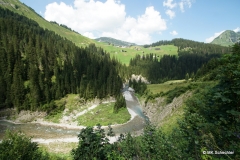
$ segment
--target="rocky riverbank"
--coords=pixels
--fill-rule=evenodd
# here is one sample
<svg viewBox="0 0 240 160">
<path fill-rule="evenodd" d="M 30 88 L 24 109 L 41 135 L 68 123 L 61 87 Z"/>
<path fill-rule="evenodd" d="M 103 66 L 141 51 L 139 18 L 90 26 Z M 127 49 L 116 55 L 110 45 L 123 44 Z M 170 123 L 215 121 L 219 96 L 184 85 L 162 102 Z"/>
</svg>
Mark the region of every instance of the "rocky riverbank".
<svg viewBox="0 0 240 160">
<path fill-rule="evenodd" d="M 176 110 L 183 105 L 183 102 L 192 95 L 192 92 L 188 91 L 187 92 L 183 94 L 178 97 L 175 97 L 171 103 L 167 104 L 165 102 L 165 98 L 163 97 L 158 97 L 153 100 L 149 101 L 146 103 L 145 104 L 145 99 L 142 99 L 140 102 L 143 109 L 144 114 L 149 117 L 150 122 L 155 125 L 157 126 L 161 126 L 162 125 L 165 118 L 173 115 L 174 110 Z"/>
</svg>

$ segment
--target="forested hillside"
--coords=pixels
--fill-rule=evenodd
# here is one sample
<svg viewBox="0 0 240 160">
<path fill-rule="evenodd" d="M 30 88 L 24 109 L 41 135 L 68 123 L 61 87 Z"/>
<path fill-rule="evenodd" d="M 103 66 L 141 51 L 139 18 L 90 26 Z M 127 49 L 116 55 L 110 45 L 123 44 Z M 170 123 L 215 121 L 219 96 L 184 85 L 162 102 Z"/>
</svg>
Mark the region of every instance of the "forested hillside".
<svg viewBox="0 0 240 160">
<path fill-rule="evenodd" d="M 231 52 L 229 47 L 226 47 L 215 44 L 204 43 L 190 40 L 179 38 L 177 38 L 170 41 L 164 40 L 153 43 L 150 45 L 144 45 L 145 48 L 163 45 L 167 45 L 171 44 L 178 47 L 178 52 L 180 55 L 186 53 L 190 53 L 207 54 L 222 54 Z"/>
<path fill-rule="evenodd" d="M 84 157 L 86 159 L 107 159 L 111 156 L 111 159 L 194 159 L 198 160 L 203 159 L 205 160 L 210 159 L 239 159 L 240 157 L 239 143 L 240 135 L 240 123 L 239 119 L 240 113 L 240 87 L 239 83 L 240 79 L 239 65 L 240 57 L 240 45 L 236 44 L 232 49 L 232 54 L 226 54 L 219 59 L 221 65 L 218 66 L 218 75 L 217 77 L 218 83 L 213 85 L 205 85 L 195 86 L 194 95 L 188 99 L 185 105 L 183 117 L 178 121 L 177 125 L 171 132 L 166 134 L 162 129 L 150 125 L 145 128 L 143 133 L 140 137 L 135 137 L 129 133 L 120 136 L 118 143 L 110 144 L 106 136 L 104 136 L 104 131 L 100 126 L 94 131 L 92 127 L 88 127 L 81 131 L 79 135 L 79 143 L 77 148 L 72 150 L 73 159 L 79 159 Z M 95 144 L 94 147 L 90 147 L 91 144 Z M 108 132 L 108 136 L 113 133 Z"/>
<path fill-rule="evenodd" d="M 29 6 L 25 5 L 25 4 L 18 0 L 0 0 L 1 4 L 0 3 L 0 7 L 9 9 L 10 10 L 15 13 L 19 14 L 28 18 L 38 23 L 39 26 L 45 29 L 47 29 L 54 32 L 62 37 L 67 39 L 71 41 L 77 45 L 78 46 L 85 46 L 91 43 L 95 43 L 96 41 L 93 40 L 73 31 L 66 26 L 62 24 L 54 23 L 50 23 L 37 13 Z"/>
<path fill-rule="evenodd" d="M 143 56 L 138 55 L 134 58 L 130 60 L 130 66 L 133 73 L 141 74 L 147 77 L 149 81 L 153 83 L 157 83 L 172 79 L 183 79 L 186 77 L 193 78 L 196 73 L 201 66 L 206 63 L 213 58 L 218 58 L 223 54 L 230 53 L 230 48 L 212 44 L 208 44 L 182 39 L 174 39 L 171 41 L 160 41 L 152 44 L 151 46 L 167 45 L 172 44 L 178 47 L 178 56 L 165 55 L 159 59 L 156 55 L 152 54 L 141 55 Z M 145 47 L 151 47 L 146 45 L 145 45 Z"/>
<path fill-rule="evenodd" d="M 38 109 L 47 111 L 55 109 L 55 106 L 53 100 L 57 99 L 69 93 L 78 93 L 82 97 L 86 99 L 90 99 L 95 97 L 102 98 L 108 95 L 118 95 L 122 84 L 122 82 L 115 68 L 118 62 L 111 60 L 109 55 L 104 52 L 103 49 L 99 48 L 92 44 L 85 48 L 80 48 L 68 40 L 64 39 L 53 32 L 42 28 L 35 22 L 23 16 L 21 16 L 10 11 L 0 8 L 0 47 L 0 108 L 11 107 L 15 107 L 19 109 L 27 109 L 34 110 Z"/>
<path fill-rule="evenodd" d="M 50 114 L 57 110 L 63 111 L 67 100 L 62 98 L 69 93 L 78 94 L 77 101 L 84 101 L 96 98 L 101 99 L 108 96 L 114 96 L 117 102 L 112 106 L 115 115 L 120 107 L 126 107 L 126 102 L 120 91 L 123 83 L 123 79 L 128 80 L 132 74 L 140 74 L 153 84 L 174 79 L 186 79 L 184 86 L 173 88 L 166 92 L 152 93 L 148 90 L 148 86 L 140 79 L 133 79 L 129 81 L 129 86 L 133 87 L 140 98 L 145 98 L 146 102 L 156 103 L 157 107 L 156 113 L 162 109 L 155 97 L 162 96 L 164 105 L 172 101 L 183 93 L 189 91 L 189 98 L 183 104 L 181 117 L 171 131 L 167 132 L 150 124 L 146 126 L 141 134 L 121 134 L 116 143 L 110 143 L 109 137 L 115 135 L 109 125 L 107 134 L 100 126 L 83 128 L 78 135 L 79 143 L 71 152 L 71 158 L 76 159 L 195 159 L 240 159 L 240 43 L 235 44 L 232 48 L 212 44 L 208 44 L 182 39 L 175 39 L 171 41 L 160 41 L 143 47 L 151 47 L 169 44 L 167 52 L 174 51 L 174 55 L 160 55 L 154 54 L 165 47 L 154 49 L 150 48 L 144 49 L 135 47 L 121 50 L 123 57 L 128 54 L 139 53 L 136 57 L 132 58 L 129 66 L 120 64 L 113 55 L 112 58 L 101 48 L 92 43 L 83 48 L 78 44 L 54 32 L 48 28 L 44 28 L 35 21 L 0 7 L 0 109 L 13 108 L 19 110 L 45 111 Z M 21 134 L 13 134 L 8 131 L 6 136 L 0 144 L 0 159 L 51 159 L 48 154 L 40 150 L 37 144 Z M 9 5 L 6 0 L 0 0 L 7 8 L 11 7 L 17 10 L 25 5 Z M 100 110 L 90 110 L 89 114 L 99 116 Z M 215 80 L 210 83 L 202 83 L 202 80 Z M 177 109 L 176 104 L 169 116 L 175 115 L 173 111 Z M 86 106 L 80 113 L 92 107 Z M 67 30 L 72 30 L 66 26 L 61 27 Z M 194 85 L 188 78 L 194 79 Z M 54 104 L 60 99 L 60 105 Z M 47 24 L 58 25 L 54 22 Z M 13 0 L 8 0 L 12 2 L 20 2 Z M 174 86 L 171 82 L 168 86 Z M 111 113 L 102 110 L 106 114 Z M 136 126 L 141 124 L 137 121 Z M 71 99 L 76 98 L 74 94 Z M 116 54 L 116 50 L 111 51 Z M 178 55 L 175 54 L 178 49 Z"/>
<path fill-rule="evenodd" d="M 98 124 L 97 128 L 89 127 L 83 128 L 78 136 L 79 140 L 78 146 L 72 150 L 71 154 L 73 159 L 156 159 L 205 159 L 203 160 L 212 159 L 240 159 L 239 141 L 240 137 L 240 91 L 240 74 L 239 70 L 240 54 L 240 45 L 236 44 L 232 49 L 232 54 L 226 54 L 219 59 L 218 74 L 217 79 L 219 83 L 212 85 L 201 85 L 195 89 L 194 94 L 186 103 L 184 109 L 184 113 L 174 129 L 169 133 L 163 132 L 161 128 L 157 128 L 153 126 L 148 125 L 140 136 L 136 137 L 130 134 L 121 135 L 116 143 L 111 144 L 107 136 L 115 136 L 110 127 L 107 133 Z M 0 156 L 6 159 L 10 157 L 13 159 L 21 158 L 34 159 L 56 159 L 56 157 L 51 158 L 48 154 L 42 152 L 38 149 L 38 145 L 21 134 L 12 134 L 8 132 L 6 137 L 0 145 Z M 5 152 L 7 147 L 9 152 Z M 32 151 L 29 147 L 33 147 Z"/>
</svg>

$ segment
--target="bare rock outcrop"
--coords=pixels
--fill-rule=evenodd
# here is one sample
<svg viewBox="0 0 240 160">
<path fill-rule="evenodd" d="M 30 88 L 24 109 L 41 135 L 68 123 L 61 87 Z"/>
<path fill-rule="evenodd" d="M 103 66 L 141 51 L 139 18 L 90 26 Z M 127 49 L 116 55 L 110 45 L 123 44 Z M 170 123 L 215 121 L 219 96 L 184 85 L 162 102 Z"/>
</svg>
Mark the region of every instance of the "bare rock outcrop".
<svg viewBox="0 0 240 160">
<path fill-rule="evenodd" d="M 187 92 L 183 94 L 178 97 L 175 97 L 171 103 L 167 104 L 165 104 L 165 98 L 163 97 L 158 97 L 153 100 L 150 101 L 145 104 L 144 101 L 142 101 L 140 102 L 144 112 L 145 113 L 147 117 L 148 116 L 151 123 L 157 126 L 160 126 L 162 121 L 168 116 L 171 115 L 174 110 L 183 105 L 183 102 L 192 95 L 192 93 L 191 91 L 187 91 Z"/>
<path fill-rule="evenodd" d="M 132 74 L 131 79 L 132 80 L 134 80 L 138 82 L 141 78 L 141 82 L 143 82 L 147 84 L 151 84 L 150 83 L 147 79 L 148 78 L 141 76 L 143 75 L 138 75 Z"/>
</svg>

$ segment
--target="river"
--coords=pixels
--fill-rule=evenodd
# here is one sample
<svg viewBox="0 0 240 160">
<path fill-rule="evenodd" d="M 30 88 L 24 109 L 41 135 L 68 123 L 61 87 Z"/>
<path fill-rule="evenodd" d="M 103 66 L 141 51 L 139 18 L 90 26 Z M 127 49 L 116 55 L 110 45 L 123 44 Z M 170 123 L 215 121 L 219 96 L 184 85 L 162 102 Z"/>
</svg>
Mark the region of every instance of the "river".
<svg viewBox="0 0 240 160">
<path fill-rule="evenodd" d="M 56 141 L 61 142 L 76 142 L 78 141 L 77 136 L 80 132 L 80 129 L 74 128 L 70 128 L 53 125 L 52 126 L 34 123 L 28 123 L 16 124 L 9 121 L 4 120 L 0 120 L 0 139 L 2 139 L 4 135 L 6 130 L 8 129 L 12 131 L 17 131 L 19 130 L 26 134 L 27 136 L 31 136 L 33 141 L 41 143 L 47 143 Z M 130 132 L 134 133 L 139 134 L 145 126 L 148 119 L 143 113 L 140 105 L 138 100 L 132 91 L 132 89 L 127 86 L 123 89 L 123 94 L 125 98 L 127 107 L 128 110 L 131 115 L 131 120 L 123 124 L 120 124 L 112 126 L 114 132 L 118 135 L 121 133 L 125 133 Z M 117 140 L 116 139 L 116 138 L 112 140 L 113 141 Z M 102 127 L 106 129 L 108 127 Z"/>
</svg>

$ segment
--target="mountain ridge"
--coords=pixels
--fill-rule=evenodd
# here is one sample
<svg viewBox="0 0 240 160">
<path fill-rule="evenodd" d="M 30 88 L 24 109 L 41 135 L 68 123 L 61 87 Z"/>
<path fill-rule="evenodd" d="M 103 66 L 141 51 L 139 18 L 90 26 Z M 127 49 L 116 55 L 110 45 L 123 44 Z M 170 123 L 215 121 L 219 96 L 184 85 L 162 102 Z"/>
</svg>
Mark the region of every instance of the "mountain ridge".
<svg viewBox="0 0 240 160">
<path fill-rule="evenodd" d="M 131 46 L 132 45 L 136 46 L 137 44 L 129 42 L 124 41 L 109 37 L 101 37 L 94 39 L 99 42 L 103 42 L 112 44 L 116 46 Z"/>
<path fill-rule="evenodd" d="M 80 47 L 85 46 L 91 43 L 95 43 L 96 41 L 84 36 L 83 36 L 80 34 L 70 30 L 63 25 L 55 23 L 50 23 L 52 22 L 48 21 L 41 16 L 37 13 L 30 7 L 23 3 L 18 0 L 0 0 L 0 7 L 8 9 L 15 13 L 17 13 L 35 21 L 39 24 L 39 26 L 45 29 L 51 30 L 53 31 L 57 34 L 64 38 L 66 38 L 71 41 L 76 45 Z"/>
</svg>

